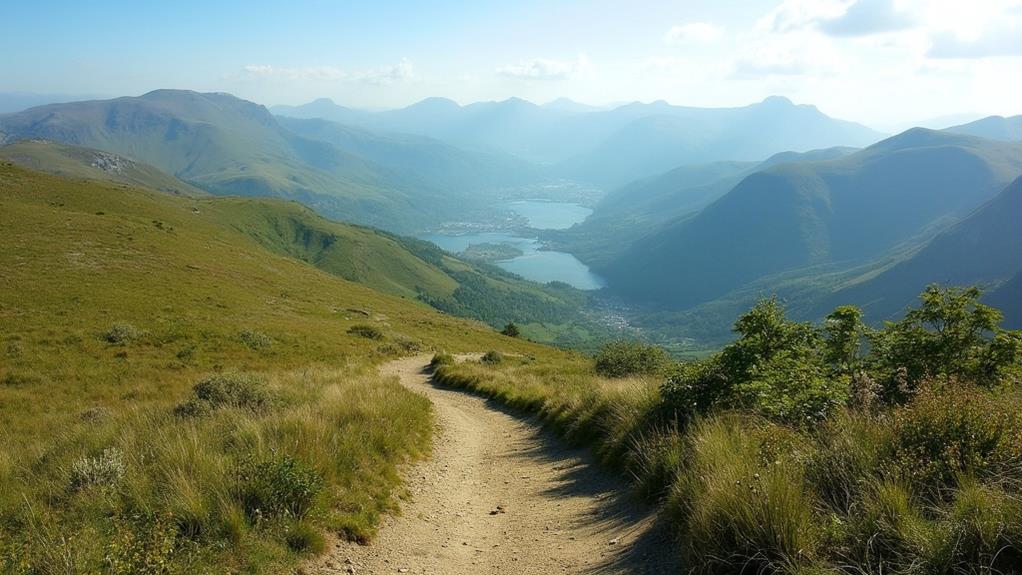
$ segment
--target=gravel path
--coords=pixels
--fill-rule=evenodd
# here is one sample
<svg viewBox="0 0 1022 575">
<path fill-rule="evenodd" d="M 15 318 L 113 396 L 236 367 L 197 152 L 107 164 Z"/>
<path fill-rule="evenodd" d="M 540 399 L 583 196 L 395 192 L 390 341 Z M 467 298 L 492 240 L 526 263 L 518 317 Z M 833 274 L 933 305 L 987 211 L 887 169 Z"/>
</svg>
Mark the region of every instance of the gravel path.
<svg viewBox="0 0 1022 575">
<path fill-rule="evenodd" d="M 597 467 L 585 451 L 572 448 L 531 421 L 513 416 L 498 405 L 471 394 L 434 385 L 426 369 L 430 357 L 421 356 L 394 361 L 381 368 L 385 375 L 397 375 L 404 386 L 431 399 L 439 426 L 432 458 L 409 468 L 405 478 L 412 498 L 402 504 L 402 515 L 385 518 L 377 538 L 368 546 L 334 541 L 331 551 L 308 566 L 306 572 L 321 573 L 540 574 L 567 573 L 680 573 L 671 540 L 652 511 L 629 496 L 622 480 Z"/>
</svg>

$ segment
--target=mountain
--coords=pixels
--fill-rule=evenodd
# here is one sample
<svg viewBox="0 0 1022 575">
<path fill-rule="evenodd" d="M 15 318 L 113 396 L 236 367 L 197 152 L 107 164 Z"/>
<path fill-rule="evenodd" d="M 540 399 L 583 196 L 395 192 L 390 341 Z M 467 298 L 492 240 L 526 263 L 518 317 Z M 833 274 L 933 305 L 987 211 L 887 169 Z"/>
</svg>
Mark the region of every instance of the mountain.
<svg viewBox="0 0 1022 575">
<path fill-rule="evenodd" d="M 131 160 L 111 153 L 93 149 L 70 146 L 42 140 L 22 140 L 0 147 L 0 158 L 30 169 L 67 177 L 116 182 L 179 195 L 198 196 L 205 195 L 205 192 L 165 173 L 152 166 Z"/>
<path fill-rule="evenodd" d="M 401 141 L 383 136 L 374 144 L 372 134 L 360 133 L 361 145 L 345 149 L 325 141 L 303 137 L 285 128 L 262 106 L 224 94 L 206 94 L 175 90 L 160 90 L 136 97 L 43 106 L 0 117 L 0 130 L 6 140 L 36 138 L 99 149 L 148 163 L 210 193 L 282 197 L 299 200 L 329 216 L 404 232 L 417 231 L 464 214 L 467 209 L 484 209 L 487 200 L 483 193 L 505 184 L 499 175 L 484 168 L 477 170 L 472 156 L 459 157 L 448 145 L 435 153 L 449 159 L 442 177 L 432 179 L 420 162 L 418 166 L 402 165 L 399 159 L 434 154 L 429 142 L 418 141 L 408 145 L 415 153 L 400 153 Z M 359 154 L 374 146 L 386 148 L 391 159 L 385 166 Z M 479 172 L 484 175 L 488 188 L 480 190 Z M 520 181 L 527 170 L 511 170 Z"/>
<path fill-rule="evenodd" d="M 562 168 L 564 172 L 577 178 L 606 186 L 617 186 L 644 176 L 663 172 L 674 167 L 723 160 L 754 161 L 782 151 L 802 151 L 837 146 L 864 146 L 877 141 L 882 135 L 861 125 L 830 118 L 812 106 L 794 104 L 785 98 L 771 97 L 762 102 L 741 108 L 719 109 L 686 108 L 655 104 L 649 106 L 651 114 L 631 121 L 602 141 L 594 148 L 565 163 Z"/>
<path fill-rule="evenodd" d="M 728 193 L 691 218 L 669 225 L 637 242 L 610 263 L 596 269 L 606 277 L 612 292 L 681 310 L 708 301 L 764 276 L 804 267 L 839 262 L 853 263 L 869 260 L 905 242 L 918 241 L 990 199 L 1022 172 L 1022 144 L 1000 142 L 917 128 L 838 159 L 780 164 L 747 176 Z"/>
<path fill-rule="evenodd" d="M 1017 329 L 1022 329 L 1022 272 L 1020 272 L 985 297 L 985 302 L 999 309 L 1004 313 L 1005 326 Z"/>
<path fill-rule="evenodd" d="M 589 264 L 599 265 L 613 259 L 638 239 L 656 232 L 662 226 L 689 216 L 728 192 L 746 176 L 774 165 L 798 161 L 810 161 L 837 158 L 855 152 L 854 148 L 837 147 L 803 153 L 789 152 L 778 153 L 761 162 L 746 162 L 724 161 L 682 166 L 659 175 L 639 180 L 611 191 L 596 206 L 593 213 L 583 222 L 567 230 L 547 234 L 547 238 Z"/>
<path fill-rule="evenodd" d="M 949 285 L 978 285 L 995 288 L 1003 284 L 1007 288 L 1003 292 L 998 289 L 990 293 L 993 300 L 1011 313 L 1019 308 L 1018 300 L 1013 304 L 1007 294 L 1020 295 L 1009 280 L 1022 274 L 1022 225 L 1018 225 L 1022 211 L 1022 176 L 990 201 L 970 215 L 935 237 L 910 258 L 895 265 L 868 280 L 837 291 L 821 305 L 821 310 L 835 302 L 856 302 L 863 308 L 867 318 L 875 320 L 896 317 L 913 303 L 926 285 L 937 282 Z"/>
<path fill-rule="evenodd" d="M 78 101 L 93 98 L 95 96 L 90 96 L 66 94 L 45 94 L 26 92 L 0 92 L 0 114 L 16 112 L 30 108 L 47 104 Z"/>
<path fill-rule="evenodd" d="M 875 142 L 883 136 L 861 125 L 830 118 L 811 106 L 796 106 L 787 99 L 774 97 L 749 106 L 733 108 L 705 108 L 674 106 L 662 101 L 646 104 L 635 102 L 606 110 L 582 106 L 562 99 L 541 107 L 516 97 L 499 102 L 479 102 L 463 106 L 443 98 L 429 98 L 405 108 L 380 112 L 357 112 L 320 99 L 304 106 L 274 108 L 275 113 L 302 118 L 319 117 L 371 130 L 424 135 L 460 146 L 510 153 L 535 162 L 555 167 L 556 174 L 610 188 L 683 165 L 725 160 L 757 160 L 785 150 L 803 151 L 840 145 L 861 146 Z"/>
<path fill-rule="evenodd" d="M 492 191 L 496 188 L 528 184 L 542 178 L 541 171 L 534 165 L 507 154 L 489 153 L 462 149 L 428 137 L 405 134 L 377 133 L 320 119 L 300 119 L 281 117 L 277 121 L 291 132 L 310 139 L 326 142 L 340 149 L 370 161 L 376 165 L 413 174 L 417 181 L 428 183 L 432 188 L 477 195 Z"/>
<path fill-rule="evenodd" d="M 571 113 L 582 113 L 598 111 L 607 108 L 580 103 L 565 97 L 561 97 L 541 105 L 542 108 Z"/>
<path fill-rule="evenodd" d="M 991 116 L 969 123 L 947 128 L 945 131 L 1005 141 L 1022 141 L 1022 115 L 1005 118 L 1001 116 Z"/>
</svg>

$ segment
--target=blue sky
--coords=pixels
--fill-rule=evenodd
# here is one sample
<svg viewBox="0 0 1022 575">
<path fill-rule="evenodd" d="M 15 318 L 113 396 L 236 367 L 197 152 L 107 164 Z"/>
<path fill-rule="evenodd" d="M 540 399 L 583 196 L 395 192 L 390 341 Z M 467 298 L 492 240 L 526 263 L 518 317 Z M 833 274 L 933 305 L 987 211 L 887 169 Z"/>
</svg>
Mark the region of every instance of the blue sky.
<svg viewBox="0 0 1022 575">
<path fill-rule="evenodd" d="M 229 92 L 266 104 L 297 104 L 320 96 L 358 107 L 396 107 L 436 94 L 464 103 L 517 96 L 540 102 L 563 96 L 589 103 L 664 99 L 672 103 L 706 106 L 741 105 L 778 93 L 801 103 L 813 103 L 832 115 L 883 126 L 960 112 L 1022 114 L 1022 0 L 896 0 L 602 1 L 426 2 L 230 1 L 158 0 L 85 2 L 34 0 L 8 3 L 0 46 L 0 92 L 131 95 L 166 87 Z"/>
</svg>

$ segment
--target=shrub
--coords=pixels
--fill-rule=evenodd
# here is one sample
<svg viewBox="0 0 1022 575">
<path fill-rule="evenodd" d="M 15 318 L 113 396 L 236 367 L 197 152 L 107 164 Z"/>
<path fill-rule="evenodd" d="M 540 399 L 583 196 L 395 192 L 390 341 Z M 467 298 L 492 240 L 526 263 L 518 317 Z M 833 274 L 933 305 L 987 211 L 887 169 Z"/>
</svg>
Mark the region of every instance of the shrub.
<svg viewBox="0 0 1022 575">
<path fill-rule="evenodd" d="M 133 342 L 143 336 L 143 332 L 128 323 L 113 324 L 103 335 L 103 339 L 109 343 L 117 345 L 122 345 Z"/>
<path fill-rule="evenodd" d="M 258 462 L 247 462 L 243 464 L 239 474 L 239 495 L 247 515 L 257 522 L 264 519 L 285 518 L 303 519 L 313 508 L 324 484 L 322 477 L 318 472 L 292 457 L 275 455 Z"/>
<path fill-rule="evenodd" d="M 659 347 L 638 342 L 618 341 L 606 344 L 600 349 L 596 357 L 595 366 L 596 372 L 602 376 L 618 378 L 633 375 L 655 375 L 660 374 L 671 364 L 671 360 L 666 351 Z"/>
<path fill-rule="evenodd" d="M 501 332 L 501 334 L 509 337 L 516 338 L 520 336 L 520 331 L 517 325 L 513 322 L 508 322 Z"/>
<path fill-rule="evenodd" d="M 871 349 L 868 365 L 883 389 L 885 400 L 900 402 L 907 401 L 921 382 L 934 377 L 950 376 L 988 386 L 998 383 L 1005 370 L 1017 364 L 1022 354 L 1022 334 L 1003 330 L 998 327 L 1002 319 L 1001 312 L 978 302 L 982 292 L 977 288 L 946 288 L 931 284 L 920 297 L 922 305 L 909 311 L 902 320 L 887 325 L 885 329 L 869 334 Z"/>
<path fill-rule="evenodd" d="M 501 363 L 503 360 L 503 354 L 497 351 L 492 350 L 485 353 L 480 359 L 481 363 L 489 365 L 493 365 Z"/>
<path fill-rule="evenodd" d="M 112 487 L 119 483 L 125 472 L 125 464 L 122 452 L 116 448 L 106 448 L 100 455 L 93 457 L 82 457 L 72 464 L 70 480 L 70 490 L 77 491 L 90 487 Z"/>
<path fill-rule="evenodd" d="M 292 551 L 299 552 L 308 552 L 312 554 L 317 554 L 321 553 L 325 550 L 326 544 L 325 540 L 322 534 L 314 527 L 305 522 L 299 522 L 289 528 L 285 536 L 285 542 Z"/>
<path fill-rule="evenodd" d="M 246 329 L 239 333 L 239 339 L 248 347 L 255 352 L 269 347 L 273 344 L 273 339 L 266 334 L 255 330 Z"/>
<path fill-rule="evenodd" d="M 250 375 L 235 373 L 209 375 L 194 386 L 192 392 L 192 397 L 175 408 L 175 413 L 181 416 L 199 416 L 221 408 L 232 407 L 258 411 L 262 411 L 270 407 L 274 400 L 274 396 L 263 381 Z"/>
<path fill-rule="evenodd" d="M 454 356 L 448 353 L 442 352 L 434 355 L 429 364 L 431 369 L 436 369 L 443 366 L 456 364 Z"/>
<path fill-rule="evenodd" d="M 357 336 L 373 340 L 380 340 L 384 339 L 384 334 L 377 328 L 373 326 L 365 324 L 358 324 L 350 327 L 347 331 L 348 334 Z"/>
<path fill-rule="evenodd" d="M 760 301 L 737 321 L 734 330 L 740 337 L 710 359 L 682 366 L 661 388 L 667 406 L 682 414 L 704 413 L 717 409 L 745 408 L 779 421 L 803 424 L 821 419 L 848 399 L 848 379 L 832 375 L 833 366 L 827 363 L 828 352 L 822 334 L 810 324 L 787 320 L 783 309 L 774 298 Z"/>
<path fill-rule="evenodd" d="M 1006 472 L 1016 481 L 1022 481 L 1022 473 L 1016 465 L 1022 458 L 1022 418 L 1017 409 L 1018 403 L 1003 395 L 999 395 L 977 388 L 954 383 L 945 384 L 929 383 L 908 406 L 897 409 L 893 418 L 894 442 L 894 456 L 904 474 L 922 489 L 935 494 L 947 487 L 956 485 L 959 477 L 989 475 L 996 472 L 1002 478 Z"/>
</svg>

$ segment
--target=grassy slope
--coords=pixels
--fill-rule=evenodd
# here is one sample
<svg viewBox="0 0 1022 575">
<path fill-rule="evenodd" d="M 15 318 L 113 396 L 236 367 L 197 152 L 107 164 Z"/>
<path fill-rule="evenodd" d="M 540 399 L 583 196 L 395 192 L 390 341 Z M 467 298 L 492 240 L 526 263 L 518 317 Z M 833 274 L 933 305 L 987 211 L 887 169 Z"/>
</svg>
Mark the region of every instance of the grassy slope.
<svg viewBox="0 0 1022 575">
<path fill-rule="evenodd" d="M 566 328 L 567 317 L 577 324 L 587 324 L 579 310 L 585 305 L 582 294 L 576 290 L 553 289 L 513 277 L 496 268 L 471 264 L 446 255 L 417 241 L 388 234 L 377 230 L 331 221 L 298 204 L 269 199 L 237 198 L 208 198 L 201 207 L 219 221 L 251 237 L 271 251 L 310 263 L 328 272 L 386 293 L 410 299 L 423 299 L 454 314 L 486 321 L 495 327 L 501 327 L 511 319 L 526 326 L 526 335 L 536 340 L 577 346 L 599 336 L 591 328 L 579 335 Z M 126 182 L 164 191 L 198 196 L 204 193 L 148 165 L 112 156 L 108 153 L 49 142 L 23 141 L 0 148 L 0 157 L 8 156 L 16 163 L 66 175 L 107 181 Z M 92 165 L 98 156 L 116 160 L 122 169 L 101 170 Z M 471 284 L 471 294 L 457 288 Z M 380 139 L 366 136 L 371 143 Z"/>
<path fill-rule="evenodd" d="M 151 166 L 97 150 L 65 145 L 54 142 L 35 140 L 23 140 L 0 147 L 0 158 L 33 170 L 42 171 L 65 177 L 117 182 L 179 195 L 202 196 L 205 192 Z"/>
<path fill-rule="evenodd" d="M 454 318 L 338 278 L 295 259 L 274 254 L 227 222 L 216 199 L 186 198 L 101 183 L 72 181 L 3 164 L 0 168 L 0 268 L 6 270 L 0 279 L 0 443 L 0 571 L 114 570 L 103 557 L 127 557 L 136 573 L 145 561 L 168 559 L 176 571 L 205 572 L 213 565 L 260 572 L 294 561 L 296 550 L 316 548 L 316 535 L 298 536 L 324 527 L 367 537 L 380 512 L 392 505 L 397 481 L 395 465 L 428 449 L 428 405 L 390 381 L 380 381 L 372 365 L 416 347 L 467 351 L 491 347 L 528 354 L 535 346 L 500 336 L 481 324 Z M 308 517 L 256 517 L 239 498 L 239 471 L 246 459 L 271 460 L 288 455 L 314 470 L 326 486 Z M 172 415 L 172 407 L 188 398 L 192 384 L 205 375 L 219 370 L 249 372 L 265 380 L 279 402 L 266 414 L 231 408 L 206 417 L 185 420 Z M 124 455 L 125 471 L 117 483 L 76 491 L 69 486 L 71 468 L 113 446 Z M 116 345 L 103 337 L 114 324 L 131 324 L 138 336 Z M 367 323 L 383 331 L 383 341 L 346 334 L 350 326 Z"/>
</svg>

